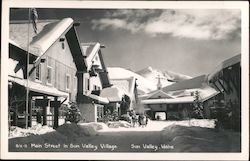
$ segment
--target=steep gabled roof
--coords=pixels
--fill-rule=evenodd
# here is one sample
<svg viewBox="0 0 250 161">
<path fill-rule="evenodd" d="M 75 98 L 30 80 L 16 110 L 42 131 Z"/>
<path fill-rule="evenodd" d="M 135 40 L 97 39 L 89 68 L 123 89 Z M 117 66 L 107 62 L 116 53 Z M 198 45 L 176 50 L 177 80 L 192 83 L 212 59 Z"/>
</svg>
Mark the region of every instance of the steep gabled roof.
<svg viewBox="0 0 250 161">
<path fill-rule="evenodd" d="M 167 92 L 171 91 L 175 91 L 189 89 L 201 88 L 204 84 L 206 81 L 206 75 L 200 75 L 202 76 L 195 77 L 191 79 L 186 80 L 172 84 L 172 85 L 164 87 L 163 89 L 162 87 L 162 91 Z"/>
<path fill-rule="evenodd" d="M 22 49 L 27 50 L 28 43 L 29 45 L 29 51 L 34 54 L 38 56 L 40 56 L 48 50 L 48 48 L 66 32 L 73 26 L 73 19 L 70 18 L 66 18 L 61 20 L 47 21 L 42 21 L 37 23 L 38 32 L 36 35 L 34 32 L 31 23 L 25 22 L 24 21 L 18 22 L 10 23 L 10 39 L 17 43 Z"/>
<path fill-rule="evenodd" d="M 82 53 L 77 35 L 74 26 L 74 22 L 72 18 L 65 18 L 61 20 L 43 20 L 37 22 L 37 34 L 33 31 L 32 23 L 25 21 L 16 21 L 10 23 L 10 42 L 16 45 L 20 48 L 24 50 L 37 56 L 37 61 L 41 58 L 52 45 L 64 35 L 68 41 L 70 49 L 78 70 L 83 70 L 86 65 L 85 64 Z"/>
<path fill-rule="evenodd" d="M 161 104 L 163 103 L 172 104 L 191 103 L 193 103 L 195 99 L 195 97 L 190 94 L 181 97 L 165 98 L 164 98 L 142 99 L 141 103 L 144 104 Z M 202 102 L 206 101 L 220 93 L 220 92 L 209 86 L 205 86 L 205 87 L 197 89 L 195 90 L 199 91 L 200 101 Z"/>
<path fill-rule="evenodd" d="M 166 93 L 161 90 L 156 90 L 158 91 L 150 92 L 150 93 L 147 97 L 147 99 L 156 98 L 173 98 L 173 97 Z"/>
<path fill-rule="evenodd" d="M 92 62 L 97 54 L 101 55 L 99 53 L 101 45 L 99 44 L 101 43 L 95 42 L 91 43 L 81 43 L 82 50 L 84 54 L 86 62 L 88 72 L 92 66 L 93 63 Z"/>
<path fill-rule="evenodd" d="M 94 42 L 90 43 L 81 43 L 81 47 L 85 57 L 87 69 L 87 71 L 90 71 L 93 65 L 94 60 L 96 55 L 100 56 L 99 57 L 101 69 L 99 72 L 99 73 L 103 88 L 106 88 L 111 86 L 110 80 L 108 74 L 108 72 L 105 65 L 102 54 L 101 49 L 101 44 L 97 42 Z"/>
<path fill-rule="evenodd" d="M 134 90 L 136 86 L 136 79 L 133 77 L 128 77 L 130 78 L 113 79 L 111 79 L 111 83 L 114 85 L 112 87 L 106 88 L 102 90 L 100 95 L 103 97 L 107 97 L 110 101 L 111 102 L 116 102 L 121 101 L 121 100 L 124 94 L 132 98 L 134 94 Z"/>
<path fill-rule="evenodd" d="M 122 93 L 123 93 L 129 96 L 130 97 L 132 97 L 134 93 L 134 89 L 136 84 L 135 77 L 129 77 L 129 78 L 113 79 L 111 79 L 111 83 L 112 83 L 114 87 L 116 87 L 122 91 Z"/>
<path fill-rule="evenodd" d="M 237 54 L 239 55 L 236 55 L 228 59 L 227 59 L 217 66 L 208 76 L 208 81 L 209 81 L 218 76 L 220 72 L 221 71 L 225 68 L 229 67 L 235 64 L 240 63 L 241 59 L 241 54 Z"/>
</svg>

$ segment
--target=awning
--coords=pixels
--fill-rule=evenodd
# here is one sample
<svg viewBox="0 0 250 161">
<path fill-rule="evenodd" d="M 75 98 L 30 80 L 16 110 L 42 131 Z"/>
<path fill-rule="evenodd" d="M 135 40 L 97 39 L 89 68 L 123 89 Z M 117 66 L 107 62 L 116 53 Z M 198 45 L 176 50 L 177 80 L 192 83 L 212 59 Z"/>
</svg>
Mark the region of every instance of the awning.
<svg viewBox="0 0 250 161">
<path fill-rule="evenodd" d="M 28 84 L 29 90 L 32 91 L 39 93 L 48 95 L 50 96 L 54 96 L 67 98 L 69 94 L 65 92 L 60 91 L 54 87 L 46 86 L 40 83 L 32 82 L 34 81 L 29 81 Z M 14 82 L 18 84 L 27 88 L 27 80 L 25 79 L 16 78 L 11 76 L 8 76 L 8 80 L 12 82 Z"/>
<path fill-rule="evenodd" d="M 105 88 L 101 91 L 100 96 L 102 97 L 106 97 L 109 101 L 110 102 L 120 102 L 122 100 L 123 94 L 117 87 L 108 87 L 110 88 Z"/>
</svg>

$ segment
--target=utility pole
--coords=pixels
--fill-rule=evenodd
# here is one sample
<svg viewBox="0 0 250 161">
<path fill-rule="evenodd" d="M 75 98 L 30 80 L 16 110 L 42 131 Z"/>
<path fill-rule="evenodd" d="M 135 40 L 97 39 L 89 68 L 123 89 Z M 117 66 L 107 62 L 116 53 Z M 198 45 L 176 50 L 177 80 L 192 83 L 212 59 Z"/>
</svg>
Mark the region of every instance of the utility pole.
<svg viewBox="0 0 250 161">
<path fill-rule="evenodd" d="M 27 35 L 28 33 L 27 44 L 27 61 L 26 76 L 27 81 L 26 90 L 26 101 L 25 116 L 25 127 L 27 130 L 28 126 L 28 123 L 29 119 L 28 121 L 29 116 L 28 118 L 29 110 L 29 48 L 30 42 L 29 44 L 30 31 L 29 33 L 30 29 L 30 7 L 28 10 L 28 31 Z M 33 116 L 31 116 L 30 119 L 32 119 L 31 117 Z"/>
</svg>

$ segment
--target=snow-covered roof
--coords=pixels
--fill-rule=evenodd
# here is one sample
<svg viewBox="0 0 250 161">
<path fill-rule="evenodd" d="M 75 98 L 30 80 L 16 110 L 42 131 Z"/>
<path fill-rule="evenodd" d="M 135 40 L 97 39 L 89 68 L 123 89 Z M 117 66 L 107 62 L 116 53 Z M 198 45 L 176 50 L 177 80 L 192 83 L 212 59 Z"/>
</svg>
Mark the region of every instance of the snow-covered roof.
<svg viewBox="0 0 250 161">
<path fill-rule="evenodd" d="M 111 87 L 105 88 L 101 91 L 100 96 L 102 97 L 106 97 L 109 101 L 110 102 L 119 102 L 121 101 L 124 94 L 119 88 L 113 86 Z"/>
<path fill-rule="evenodd" d="M 168 93 L 173 98 L 157 98 L 159 99 L 153 98 L 155 99 L 149 98 L 142 98 L 142 104 L 156 104 L 165 103 L 169 104 L 186 103 L 192 103 L 195 99 L 195 97 L 191 95 L 191 92 L 198 91 L 199 91 L 200 101 L 203 102 L 215 96 L 220 93 L 220 92 L 211 87 L 207 85 L 201 88 L 194 89 L 190 90 L 184 90 L 179 92 L 183 92 L 177 95 L 171 95 L 173 94 L 172 92 Z M 183 96 L 182 94 L 183 93 Z"/>
<path fill-rule="evenodd" d="M 96 42 L 97 43 L 81 43 L 82 51 L 83 49 L 84 54 L 86 57 L 87 70 L 91 70 L 90 69 L 92 65 L 92 62 L 94 59 L 96 55 L 96 53 L 97 55 L 99 51 L 101 46 L 100 43 Z"/>
<path fill-rule="evenodd" d="M 136 82 L 134 77 L 129 77 L 129 78 L 111 79 L 111 83 L 114 85 L 112 87 L 104 88 L 101 92 L 100 96 L 108 98 L 110 102 L 117 102 L 121 101 L 123 96 L 126 95 L 132 98 L 134 94 L 134 89 L 136 84 L 135 84 Z"/>
<path fill-rule="evenodd" d="M 88 94 L 90 95 L 85 95 L 88 97 L 97 101 L 102 104 L 108 104 L 109 102 L 109 100 L 107 98 L 99 96 L 92 94 Z"/>
<path fill-rule="evenodd" d="M 112 79 L 110 80 L 114 87 L 118 88 L 122 93 L 128 95 L 131 99 L 134 93 L 135 83 L 135 79 L 134 77 L 130 77 L 128 78 Z"/>
<path fill-rule="evenodd" d="M 48 86 L 43 85 L 43 84 L 32 81 L 28 81 L 28 83 L 26 79 L 22 79 L 15 77 L 9 75 L 8 77 L 8 81 L 14 82 L 22 86 L 26 87 L 28 86 L 30 91 L 33 91 L 38 93 L 45 94 L 53 96 L 63 97 L 67 98 L 69 95 L 68 93 L 60 91 L 54 87 Z"/>
<path fill-rule="evenodd" d="M 158 91 L 154 91 L 140 96 L 141 99 L 151 99 L 157 97 L 161 96 L 159 97 L 163 98 L 173 98 L 173 97 L 166 93 L 161 90 L 156 90 Z"/>
<path fill-rule="evenodd" d="M 125 79 L 129 77 L 133 77 L 137 79 L 137 82 L 136 80 L 138 87 L 137 85 L 138 92 L 145 93 L 147 93 L 151 91 L 156 90 L 156 84 L 150 81 L 136 73 L 126 69 L 118 67 L 108 67 L 108 72 L 110 80 L 111 79 L 121 79 L 125 78 Z"/>
<path fill-rule="evenodd" d="M 186 97 L 183 97 L 171 99 L 161 98 L 163 99 L 151 99 L 141 100 L 141 103 L 144 104 L 160 104 L 164 103 L 169 104 L 184 103 L 192 103 L 194 101 L 194 97 L 190 96 Z"/>
<path fill-rule="evenodd" d="M 36 35 L 32 27 L 32 23 L 24 22 L 20 22 L 10 23 L 10 39 L 16 43 L 19 47 L 27 51 L 27 50 L 37 56 L 40 56 L 44 54 L 54 42 L 60 38 L 65 32 L 72 27 L 73 23 L 73 19 L 71 18 L 63 18 L 65 19 L 54 21 L 38 21 L 37 24 L 38 32 Z M 29 48 L 28 50 L 28 46 L 29 44 Z"/>
<path fill-rule="evenodd" d="M 189 89 L 201 88 L 206 82 L 206 75 L 200 75 L 202 76 L 195 77 L 191 79 L 186 80 L 175 83 L 169 86 L 164 87 L 163 86 L 162 91 L 166 92 L 173 91 L 175 91 Z"/>
<path fill-rule="evenodd" d="M 213 70 L 208 76 L 208 80 L 210 80 L 217 76 L 222 69 L 229 67 L 235 64 L 240 63 L 241 59 L 241 54 L 239 54 L 237 55 L 232 57 L 224 61 Z"/>
</svg>

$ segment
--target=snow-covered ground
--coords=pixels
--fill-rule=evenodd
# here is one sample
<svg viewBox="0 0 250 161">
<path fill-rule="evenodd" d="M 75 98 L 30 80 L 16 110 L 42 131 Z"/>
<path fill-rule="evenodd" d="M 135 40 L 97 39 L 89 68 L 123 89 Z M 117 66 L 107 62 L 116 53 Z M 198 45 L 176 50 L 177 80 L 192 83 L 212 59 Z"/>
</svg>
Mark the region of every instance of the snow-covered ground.
<svg viewBox="0 0 250 161">
<path fill-rule="evenodd" d="M 119 121 L 120 126 L 115 126 L 115 128 L 110 128 L 106 126 L 103 126 L 103 130 L 102 128 L 99 132 L 103 132 L 122 131 L 160 131 L 164 130 L 164 128 L 172 125 L 176 125 L 187 126 L 187 127 L 192 126 L 202 127 L 209 128 L 214 128 L 215 126 L 215 120 L 204 119 L 200 120 L 196 119 L 190 119 L 192 120 L 174 121 L 153 121 L 149 120 L 148 125 L 145 127 L 139 127 L 138 125 L 134 127 L 130 127 L 128 123 L 125 121 Z M 118 124 L 117 122 L 114 124 Z"/>
<path fill-rule="evenodd" d="M 82 123 L 77 125 L 68 123 L 60 126 L 55 130 L 45 127 L 38 126 L 35 131 L 29 129 L 26 130 L 26 134 L 18 135 L 11 134 L 9 141 L 9 150 L 13 151 L 84 151 L 89 152 L 93 151 L 108 152 L 240 152 L 240 133 L 224 130 L 215 129 L 214 120 L 194 120 L 178 121 L 149 121 L 148 126 L 143 128 L 141 127 L 131 127 L 126 121 L 103 123 Z M 12 133 L 25 133 L 23 129 L 15 128 Z M 17 145 L 26 145 L 26 148 L 17 147 Z M 44 130 L 47 129 L 47 133 L 43 134 Z M 67 145 L 70 147 L 66 148 L 62 145 Z"/>
<path fill-rule="evenodd" d="M 22 128 L 14 126 L 11 126 L 10 129 L 9 134 L 9 138 L 22 137 L 24 137 L 32 135 L 39 135 L 54 131 L 56 131 L 51 127 L 47 126 L 43 126 L 40 124 L 36 124 L 38 125 L 35 125 L 27 129 Z"/>
</svg>

